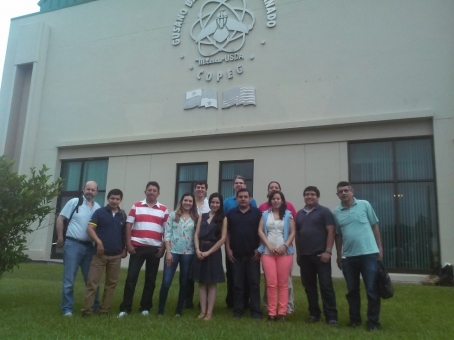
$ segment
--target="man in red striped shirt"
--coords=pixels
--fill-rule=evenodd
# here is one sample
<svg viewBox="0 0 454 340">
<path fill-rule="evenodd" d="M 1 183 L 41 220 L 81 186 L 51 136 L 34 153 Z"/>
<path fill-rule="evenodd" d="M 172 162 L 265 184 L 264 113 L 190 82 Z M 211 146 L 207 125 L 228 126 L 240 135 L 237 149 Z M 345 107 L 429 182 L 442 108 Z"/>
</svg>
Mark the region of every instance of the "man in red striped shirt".
<svg viewBox="0 0 454 340">
<path fill-rule="evenodd" d="M 123 317 L 131 313 L 134 294 L 139 274 L 143 263 L 146 262 L 145 273 L 145 281 L 139 311 L 144 316 L 149 316 L 149 311 L 152 307 L 152 299 L 160 260 L 164 253 L 165 249 L 162 240 L 164 231 L 164 227 L 169 215 L 167 207 L 157 201 L 160 191 L 160 185 L 156 182 L 152 181 L 147 183 L 145 194 L 147 199 L 134 203 L 128 215 L 126 222 L 126 246 L 130 256 L 127 276 L 124 290 L 123 301 L 120 306 L 120 313 L 117 318 Z"/>
</svg>

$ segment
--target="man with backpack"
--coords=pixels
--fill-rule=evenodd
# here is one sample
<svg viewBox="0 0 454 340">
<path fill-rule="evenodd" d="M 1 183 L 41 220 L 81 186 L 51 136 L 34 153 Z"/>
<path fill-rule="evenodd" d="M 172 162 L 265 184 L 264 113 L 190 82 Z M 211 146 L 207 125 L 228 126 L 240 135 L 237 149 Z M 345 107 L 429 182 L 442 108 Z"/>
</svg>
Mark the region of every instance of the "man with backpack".
<svg viewBox="0 0 454 340">
<path fill-rule="evenodd" d="M 88 274 L 94 250 L 92 241 L 90 237 L 87 233 L 87 225 L 93 214 L 101 206 L 93 200 L 98 191 L 97 183 L 93 181 L 89 181 L 83 186 L 83 198 L 73 198 L 65 205 L 56 221 L 57 237 L 57 247 L 64 247 L 63 257 L 64 269 L 62 291 L 62 297 L 61 310 L 64 316 L 71 317 L 73 314 L 74 296 L 73 292 L 75 279 L 80 266 L 85 283 L 87 283 Z M 66 240 L 64 240 L 64 228 L 65 220 L 69 220 L 66 235 Z M 96 296 L 95 305 L 99 304 Z"/>
</svg>

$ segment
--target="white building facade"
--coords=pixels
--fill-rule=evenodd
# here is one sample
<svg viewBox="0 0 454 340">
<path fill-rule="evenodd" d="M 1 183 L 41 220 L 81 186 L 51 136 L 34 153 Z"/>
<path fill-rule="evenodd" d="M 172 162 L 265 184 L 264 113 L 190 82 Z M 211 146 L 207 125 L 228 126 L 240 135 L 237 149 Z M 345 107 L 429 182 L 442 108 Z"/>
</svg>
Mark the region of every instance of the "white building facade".
<svg viewBox="0 0 454 340">
<path fill-rule="evenodd" d="M 68 199 L 77 196 L 85 180 L 96 180 L 101 188 L 97 200 L 103 205 L 106 192 L 118 187 L 125 193 L 123 206 L 127 211 L 134 201 L 142 199 L 146 182 L 155 179 L 161 186 L 160 201 L 172 209 L 183 192 L 190 190 L 195 180 L 208 180 L 209 193 L 217 191 L 230 196 L 234 174 L 243 174 L 258 203 L 265 202 L 268 182 L 278 180 L 287 199 L 299 210 L 304 206 L 303 191 L 306 186 L 315 184 L 321 191 L 320 203 L 332 209 L 339 203 L 335 194 L 338 181 L 349 180 L 354 187 L 356 197 L 369 200 L 378 214 L 385 251 L 385 264 L 399 279 L 415 280 L 439 263 L 454 261 L 454 239 L 452 197 L 454 181 L 454 2 L 438 0 L 386 1 L 252 0 L 209 1 L 163 0 L 98 0 L 12 19 L 0 97 L 0 152 L 10 155 L 20 173 L 27 173 L 30 167 L 46 164 L 56 176 L 65 178 L 64 192 L 56 204 L 58 210 Z M 53 225 L 30 235 L 29 254 L 31 258 L 43 260 L 58 257 L 52 248 Z"/>
</svg>

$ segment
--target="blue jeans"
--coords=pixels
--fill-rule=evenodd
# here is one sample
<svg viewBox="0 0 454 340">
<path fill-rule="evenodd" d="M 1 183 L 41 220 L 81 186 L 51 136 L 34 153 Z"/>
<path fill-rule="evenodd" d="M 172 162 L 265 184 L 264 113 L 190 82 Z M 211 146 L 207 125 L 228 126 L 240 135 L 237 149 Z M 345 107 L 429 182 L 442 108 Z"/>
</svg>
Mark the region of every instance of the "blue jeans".
<svg viewBox="0 0 454 340">
<path fill-rule="evenodd" d="M 81 268 L 82 273 L 85 284 L 86 284 L 94 250 L 92 243 L 83 244 L 66 238 L 64 246 L 63 260 L 64 266 L 61 309 L 62 313 L 73 312 L 74 298 L 74 284 L 79 267 Z M 96 293 L 93 309 L 97 310 L 99 306 L 98 295 L 98 290 Z"/>
<path fill-rule="evenodd" d="M 324 263 L 320 261 L 320 257 L 316 254 L 314 255 L 304 255 L 300 256 L 300 270 L 301 280 L 305 290 L 308 302 L 309 315 L 317 319 L 321 319 L 321 312 L 318 299 L 317 278 L 320 288 L 320 292 L 322 300 L 324 313 L 326 322 L 338 319 L 338 314 L 336 306 L 336 298 L 332 280 L 332 276 L 331 261 Z"/>
<path fill-rule="evenodd" d="M 367 319 L 367 326 L 380 326 L 379 319 L 381 300 L 379 294 L 377 280 L 378 269 L 377 254 L 369 254 L 360 256 L 348 257 L 342 260 L 342 269 L 347 285 L 348 292 L 346 296 L 349 306 L 350 323 L 361 323 L 362 321 L 360 310 L 361 305 L 360 294 L 360 273 L 365 285 L 368 302 Z"/>
<path fill-rule="evenodd" d="M 163 314 L 170 287 L 176 270 L 179 263 L 180 267 L 179 285 L 180 284 L 178 300 L 176 309 L 175 314 L 182 314 L 183 307 L 187 293 L 189 273 L 193 259 L 194 254 L 179 254 L 171 253 L 173 259 L 170 267 L 164 266 L 163 279 L 160 291 L 159 300 L 158 314 Z"/>
<path fill-rule="evenodd" d="M 130 255 L 127 276 L 124 289 L 123 300 L 120 306 L 120 311 L 130 313 L 132 310 L 133 299 L 138 278 L 143 264 L 146 262 L 145 271 L 145 279 L 139 311 L 149 311 L 152 307 L 152 299 L 155 287 L 155 283 L 159 266 L 160 257 L 156 257 L 161 247 L 149 246 L 143 246 L 139 247 L 135 247 L 136 254 Z"/>
</svg>

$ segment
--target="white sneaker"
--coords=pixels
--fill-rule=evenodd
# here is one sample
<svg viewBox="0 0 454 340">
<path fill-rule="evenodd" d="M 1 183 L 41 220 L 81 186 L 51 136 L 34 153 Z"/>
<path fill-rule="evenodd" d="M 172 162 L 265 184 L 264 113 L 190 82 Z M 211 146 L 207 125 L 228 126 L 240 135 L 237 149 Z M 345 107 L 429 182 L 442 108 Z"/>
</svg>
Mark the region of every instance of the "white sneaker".
<svg viewBox="0 0 454 340">
<path fill-rule="evenodd" d="M 71 312 L 68 312 L 64 313 L 64 316 L 67 317 L 72 317 L 73 315 L 73 313 Z"/>
<path fill-rule="evenodd" d="M 121 312 L 120 312 L 118 316 L 117 317 L 117 318 L 121 318 L 127 316 L 128 314 L 128 313 L 123 311 Z"/>
<path fill-rule="evenodd" d="M 149 315 L 149 311 L 145 310 L 144 309 L 141 313 L 142 316 L 148 316 Z"/>
</svg>

